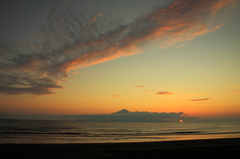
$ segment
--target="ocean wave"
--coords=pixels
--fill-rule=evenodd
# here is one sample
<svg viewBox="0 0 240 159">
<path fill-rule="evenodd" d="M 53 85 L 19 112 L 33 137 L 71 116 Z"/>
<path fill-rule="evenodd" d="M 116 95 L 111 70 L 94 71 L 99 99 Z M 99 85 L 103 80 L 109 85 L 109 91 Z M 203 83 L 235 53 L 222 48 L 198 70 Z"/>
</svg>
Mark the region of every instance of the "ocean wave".
<svg viewBox="0 0 240 159">
<path fill-rule="evenodd" d="M 168 132 L 154 133 L 143 133 L 139 132 L 127 133 L 97 133 L 79 132 L 40 132 L 22 131 L 2 131 L 4 132 L 0 132 L 0 134 L 9 135 L 53 135 L 62 136 L 60 135 L 66 136 L 66 135 L 70 136 L 89 137 L 108 137 L 119 136 L 155 136 L 174 135 L 201 135 L 226 134 L 240 134 L 240 132 L 239 131 L 233 132 L 211 132 L 193 131 Z"/>
<path fill-rule="evenodd" d="M 0 132 L 0 134 L 16 134 L 14 135 L 19 134 L 27 134 L 25 135 L 33 134 L 45 134 L 45 135 L 49 134 L 50 136 L 50 134 L 55 135 L 85 135 L 88 133 L 81 133 L 67 132 L 26 132 L 22 131 L 18 132 L 12 131 L 14 132 L 8 131 L 3 131 L 5 132 Z"/>
</svg>

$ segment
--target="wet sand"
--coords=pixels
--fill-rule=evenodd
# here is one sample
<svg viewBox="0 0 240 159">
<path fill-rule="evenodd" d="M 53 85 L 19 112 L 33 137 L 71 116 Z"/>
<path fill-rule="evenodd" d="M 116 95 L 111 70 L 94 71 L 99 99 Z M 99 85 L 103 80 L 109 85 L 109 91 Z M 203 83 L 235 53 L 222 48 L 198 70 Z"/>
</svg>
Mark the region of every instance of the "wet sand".
<svg viewBox="0 0 240 159">
<path fill-rule="evenodd" d="M 76 144 L 0 144 L 0 149 L 1 155 L 5 159 L 11 159 L 15 158 L 20 159 L 81 159 L 101 158 L 112 159 L 110 158 L 119 159 L 124 159 L 147 158 L 151 159 L 158 158 L 177 158 L 181 157 L 188 158 L 232 158 L 240 158 L 240 138 L 228 138 L 224 139 L 212 139 L 194 140 L 174 141 L 152 142 L 130 143 L 100 143 L 92 144 L 94 143 Z"/>
</svg>

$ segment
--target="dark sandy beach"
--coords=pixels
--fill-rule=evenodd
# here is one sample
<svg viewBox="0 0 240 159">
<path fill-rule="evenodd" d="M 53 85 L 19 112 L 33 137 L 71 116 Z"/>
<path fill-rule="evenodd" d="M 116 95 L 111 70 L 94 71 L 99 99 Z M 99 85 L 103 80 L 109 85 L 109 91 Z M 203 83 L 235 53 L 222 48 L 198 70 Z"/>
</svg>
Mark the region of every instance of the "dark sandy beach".
<svg viewBox="0 0 240 159">
<path fill-rule="evenodd" d="M 22 159 L 51 159 L 55 158 L 60 159 L 70 159 L 107 158 L 105 159 L 112 158 L 116 159 L 137 158 L 173 158 L 177 157 L 192 158 L 239 158 L 240 156 L 240 138 L 230 138 L 226 139 L 212 139 L 196 140 L 174 141 L 153 142 L 131 143 L 116 143 L 78 144 L 0 144 L 1 158 L 7 159 L 11 158 Z"/>
</svg>

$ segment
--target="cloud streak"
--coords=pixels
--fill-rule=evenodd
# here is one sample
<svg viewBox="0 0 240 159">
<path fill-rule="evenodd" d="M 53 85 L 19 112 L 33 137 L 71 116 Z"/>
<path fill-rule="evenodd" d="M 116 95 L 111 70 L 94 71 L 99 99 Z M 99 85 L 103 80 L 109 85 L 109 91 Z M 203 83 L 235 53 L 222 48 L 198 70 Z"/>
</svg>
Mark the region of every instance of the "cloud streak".
<svg viewBox="0 0 240 159">
<path fill-rule="evenodd" d="M 154 93 L 157 95 L 172 95 L 173 93 L 165 91 L 160 92 Z"/>
<path fill-rule="evenodd" d="M 210 98 L 205 98 L 201 99 L 196 99 L 188 100 L 193 102 L 198 101 L 206 101 L 212 99 Z"/>
<path fill-rule="evenodd" d="M 143 85 L 139 85 L 134 87 L 138 88 L 142 88 L 146 86 Z"/>
<path fill-rule="evenodd" d="M 165 7 L 161 6 L 148 14 L 141 16 L 126 24 L 121 24 L 117 22 L 112 23 L 107 21 L 107 16 L 104 20 L 104 14 L 93 11 L 90 13 L 81 12 L 73 8 L 78 5 L 78 1 L 60 4 L 52 8 L 47 16 L 44 24 L 41 28 L 42 34 L 38 42 L 24 45 L 19 43 L 11 42 L 4 40 L 0 45 L 0 77 L 1 81 L 0 88 L 0 93 L 9 95 L 26 94 L 43 95 L 50 94 L 54 94 L 53 89 L 64 88 L 59 84 L 67 80 L 70 70 L 89 66 L 115 59 L 120 57 L 133 55 L 141 52 L 141 46 L 147 41 L 158 41 L 161 48 L 165 48 L 173 46 L 181 42 L 191 40 L 198 36 L 214 31 L 224 25 L 224 20 L 214 24 L 211 22 L 222 14 L 216 14 L 225 8 L 234 6 L 237 0 L 189 0 L 181 1 L 177 0 Z"/>
</svg>

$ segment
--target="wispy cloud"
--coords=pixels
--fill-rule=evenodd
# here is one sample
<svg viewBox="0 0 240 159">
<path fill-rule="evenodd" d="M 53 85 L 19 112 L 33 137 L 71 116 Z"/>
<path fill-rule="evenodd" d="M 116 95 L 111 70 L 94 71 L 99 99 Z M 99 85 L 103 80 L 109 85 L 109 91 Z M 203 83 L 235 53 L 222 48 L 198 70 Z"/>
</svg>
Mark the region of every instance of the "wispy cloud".
<svg viewBox="0 0 240 159">
<path fill-rule="evenodd" d="M 173 93 L 165 91 L 161 91 L 161 92 L 154 93 L 157 95 L 172 95 Z"/>
<path fill-rule="evenodd" d="M 143 85 L 139 85 L 134 87 L 138 88 L 142 88 L 146 86 Z"/>
<path fill-rule="evenodd" d="M 165 7 L 160 7 L 156 9 L 148 14 L 139 17 L 127 24 L 121 24 L 117 22 L 108 22 L 101 13 L 94 11 L 82 13 L 71 8 L 78 5 L 78 1 L 74 1 L 58 5 L 51 9 L 42 28 L 42 36 L 37 43 L 31 43 L 24 45 L 4 40 L 0 44 L 0 93 L 9 95 L 26 93 L 38 95 L 49 94 L 54 94 L 53 89 L 64 87 L 59 84 L 67 80 L 70 70 L 96 64 L 115 59 L 119 57 L 132 55 L 141 52 L 140 47 L 145 41 L 159 40 L 159 46 L 165 48 L 176 45 L 180 42 L 191 40 L 198 36 L 214 31 L 223 25 L 224 21 L 217 23 L 211 23 L 221 15 L 215 14 L 224 8 L 235 5 L 236 0 L 186 0 L 182 1 L 176 0 L 173 3 Z"/>
<path fill-rule="evenodd" d="M 120 97 L 122 96 L 116 95 L 111 95 L 114 97 Z"/>
<path fill-rule="evenodd" d="M 212 99 L 210 98 L 205 98 L 201 99 L 192 99 L 188 101 L 194 101 L 192 102 L 199 101 L 204 101 Z"/>
<path fill-rule="evenodd" d="M 97 17 L 102 15 L 103 14 L 99 13 L 98 14 L 93 17 L 92 17 L 91 21 L 94 22 L 97 20 Z"/>
</svg>

